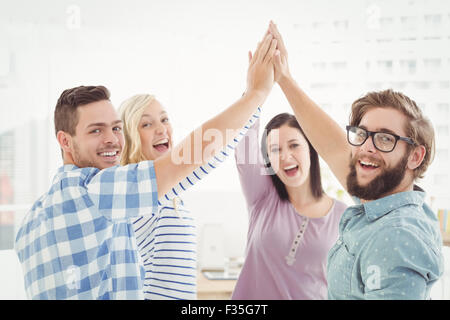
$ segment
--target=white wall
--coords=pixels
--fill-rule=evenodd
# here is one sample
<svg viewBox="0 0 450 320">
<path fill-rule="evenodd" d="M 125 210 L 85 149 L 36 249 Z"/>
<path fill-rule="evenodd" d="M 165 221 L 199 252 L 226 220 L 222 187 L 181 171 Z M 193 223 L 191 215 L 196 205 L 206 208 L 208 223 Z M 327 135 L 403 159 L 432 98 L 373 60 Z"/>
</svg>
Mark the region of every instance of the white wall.
<svg viewBox="0 0 450 320">
<path fill-rule="evenodd" d="M 0 300 L 10 300 L 27 299 L 25 292 L 24 285 L 24 280 L 20 263 L 16 254 L 13 250 L 0 250 L 0 264 L 1 268 L 0 277 Z"/>
<path fill-rule="evenodd" d="M 52 119 L 53 108 L 62 90 L 73 86 L 103 84 L 111 90 L 113 103 L 117 106 L 127 97 L 141 92 L 154 93 L 168 110 L 174 129 L 174 138 L 178 142 L 191 130 L 238 99 L 245 88 L 248 50 L 254 50 L 264 33 L 271 18 L 276 22 L 284 36 L 289 52 L 291 71 L 308 93 L 343 125 L 347 119 L 351 102 L 367 91 L 389 86 L 400 86 L 400 82 L 412 81 L 404 90 L 426 106 L 426 111 L 441 124 L 450 124 L 449 114 L 443 118 L 434 112 L 437 103 L 450 101 L 450 90 L 445 90 L 445 83 L 450 80 L 450 2 L 437 0 L 362 1 L 358 0 L 331 1 L 287 0 L 270 1 L 248 0 L 213 1 L 209 0 L 132 0 L 128 1 L 84 0 L 0 1 L 0 134 L 13 129 L 16 137 L 14 180 L 16 204 L 28 204 L 45 191 L 62 160 L 53 134 Z M 226 256 L 244 255 L 247 224 L 247 214 L 232 158 L 213 174 L 183 197 L 188 207 L 197 214 L 200 234 L 202 226 L 209 223 L 223 224 Z M 275 86 L 264 107 L 262 123 L 266 123 L 274 114 L 291 110 L 279 88 Z M 450 166 L 438 162 L 430 171 L 431 176 L 422 183 L 441 196 L 449 189 L 430 178 L 450 176 Z M 398 60 L 405 57 L 417 59 L 419 72 L 415 75 L 397 74 Z M 442 23 L 437 31 L 426 27 L 423 14 L 442 14 Z M 418 16 L 417 31 L 402 30 L 401 20 L 402 16 Z M 388 75 L 376 68 L 378 59 L 394 59 L 394 73 Z M 442 67 L 433 72 L 424 70 L 423 58 L 442 58 Z M 329 68 L 333 61 L 348 61 L 348 69 L 343 72 Z M 393 17 L 394 27 L 385 28 L 378 23 L 382 17 Z M 424 80 L 433 84 L 430 90 L 417 89 L 415 82 Z M 438 137 L 440 149 L 450 148 L 448 136 Z M 339 188 L 330 176 L 325 182 L 332 194 Z M 322 72 L 313 66 L 313 62 L 325 62 L 328 68 Z M 341 31 L 334 23 L 347 20 L 348 28 Z M 425 40 L 427 34 L 439 34 L 440 40 Z M 337 83 L 330 88 L 319 89 L 329 82 Z M 416 36 L 416 40 L 401 40 L 412 35 Z M 368 60 L 372 69 L 365 68 Z"/>
</svg>

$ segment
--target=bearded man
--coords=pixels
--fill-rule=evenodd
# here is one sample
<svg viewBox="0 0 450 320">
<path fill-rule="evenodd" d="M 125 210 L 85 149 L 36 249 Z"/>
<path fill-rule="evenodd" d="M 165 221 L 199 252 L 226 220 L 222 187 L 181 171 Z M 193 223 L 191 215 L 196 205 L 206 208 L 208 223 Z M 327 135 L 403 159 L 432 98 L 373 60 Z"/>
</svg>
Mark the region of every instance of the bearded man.
<svg viewBox="0 0 450 320">
<path fill-rule="evenodd" d="M 389 90 L 368 93 L 353 103 L 349 123 L 345 131 L 306 95 L 291 76 L 287 62 L 287 52 L 282 39 L 275 24 L 271 23 L 268 31 L 276 38 L 278 50 L 275 54 L 275 79 L 282 89 L 307 137 L 319 154 L 327 163 L 339 181 L 355 200 L 356 205 L 348 207 L 342 216 L 339 228 L 339 239 L 329 252 L 327 268 L 328 294 L 329 299 L 429 299 L 432 286 L 443 273 L 442 241 L 436 216 L 425 202 L 425 192 L 414 183 L 422 177 L 433 159 L 435 142 L 433 126 L 414 101 L 402 93 Z"/>
</svg>

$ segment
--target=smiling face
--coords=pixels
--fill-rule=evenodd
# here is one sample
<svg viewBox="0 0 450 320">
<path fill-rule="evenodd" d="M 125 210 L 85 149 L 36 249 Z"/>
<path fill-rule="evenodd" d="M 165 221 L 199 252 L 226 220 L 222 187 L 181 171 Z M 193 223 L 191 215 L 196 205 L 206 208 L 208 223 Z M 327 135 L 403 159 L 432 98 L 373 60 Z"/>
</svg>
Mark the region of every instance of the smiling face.
<svg viewBox="0 0 450 320">
<path fill-rule="evenodd" d="M 280 127 L 281 128 L 271 130 L 267 137 L 267 150 L 269 159 L 271 166 L 278 177 L 285 185 L 294 187 L 302 185 L 306 181 L 309 176 L 310 166 L 310 156 L 308 143 L 304 137 L 298 129 L 285 124 Z"/>
<path fill-rule="evenodd" d="M 139 129 L 138 129 L 141 141 L 142 152 L 147 160 L 155 160 L 172 149 L 172 128 L 167 113 L 161 104 L 156 100 L 152 100 L 144 111 L 139 123 Z"/>
<path fill-rule="evenodd" d="M 399 140 L 396 145 L 393 151 L 387 153 L 377 150 L 373 144 L 372 138 L 370 137 L 360 146 L 352 146 L 352 158 L 350 166 L 351 171 L 347 179 L 347 188 L 350 194 L 366 200 L 374 200 L 386 195 L 401 191 L 404 186 L 412 183 L 412 170 L 408 169 L 409 156 L 410 152 L 407 143 Z M 358 126 L 370 131 L 378 131 L 392 133 L 401 136 L 406 137 L 405 126 L 407 120 L 406 116 L 396 109 L 390 108 L 386 108 L 374 107 L 366 112 Z"/>
<path fill-rule="evenodd" d="M 102 100 L 81 106 L 77 109 L 78 117 L 78 122 L 75 128 L 75 136 L 65 135 L 68 144 L 63 148 L 71 162 L 79 167 L 95 167 L 101 169 L 107 168 L 119 164 L 124 139 L 122 131 L 122 122 L 110 101 L 106 100 Z"/>
</svg>

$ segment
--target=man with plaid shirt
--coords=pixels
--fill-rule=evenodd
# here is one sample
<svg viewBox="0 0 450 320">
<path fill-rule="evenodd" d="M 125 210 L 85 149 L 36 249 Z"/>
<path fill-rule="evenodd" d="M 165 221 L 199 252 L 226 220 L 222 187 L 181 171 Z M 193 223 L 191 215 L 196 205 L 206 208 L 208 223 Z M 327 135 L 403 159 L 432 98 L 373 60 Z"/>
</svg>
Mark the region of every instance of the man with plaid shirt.
<svg viewBox="0 0 450 320">
<path fill-rule="evenodd" d="M 55 132 L 63 154 L 64 165 L 55 176 L 50 190 L 36 202 L 26 216 L 17 234 L 15 248 L 21 262 L 24 274 L 26 291 L 29 298 L 36 299 L 143 299 L 143 270 L 131 222 L 133 218 L 156 213 L 158 209 L 158 198 L 164 196 L 173 186 L 209 159 L 202 159 L 202 164 L 193 160 L 188 163 L 177 164 L 172 161 L 170 153 L 154 161 L 147 161 L 118 167 L 123 144 L 122 123 L 109 99 L 109 91 L 103 86 L 89 87 L 81 86 L 64 91 L 58 101 L 55 110 Z M 247 75 L 247 91 L 239 100 L 217 116 L 204 123 L 199 130 L 215 129 L 223 134 L 222 147 L 227 145 L 233 138 L 226 134 L 227 129 L 239 130 L 263 102 L 272 88 L 274 79 L 272 58 L 275 52 L 276 44 L 271 35 L 266 35 L 252 56 Z M 195 131 L 171 151 L 177 155 L 193 148 L 192 140 L 199 133 Z M 202 152 L 215 143 L 208 140 L 201 143 Z"/>
</svg>

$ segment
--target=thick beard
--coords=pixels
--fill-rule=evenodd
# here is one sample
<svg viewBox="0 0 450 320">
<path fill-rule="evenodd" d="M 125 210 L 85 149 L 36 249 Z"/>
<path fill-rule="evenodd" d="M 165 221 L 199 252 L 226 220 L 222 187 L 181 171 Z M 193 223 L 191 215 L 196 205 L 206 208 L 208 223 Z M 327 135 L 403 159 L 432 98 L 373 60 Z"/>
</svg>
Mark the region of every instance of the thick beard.
<svg viewBox="0 0 450 320">
<path fill-rule="evenodd" d="M 406 167 L 408 160 L 408 154 L 406 154 L 395 167 L 383 170 L 382 173 L 369 182 L 367 186 L 362 186 L 358 185 L 356 167 L 357 162 L 356 157 L 351 160 L 350 167 L 350 172 L 347 177 L 347 190 L 349 194 L 364 200 L 375 200 L 381 198 L 388 193 L 394 190 L 402 181 L 406 173 Z"/>
</svg>

